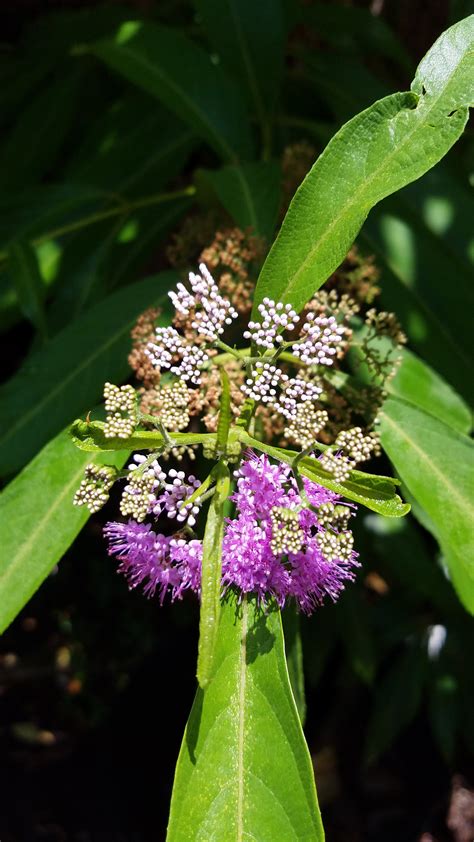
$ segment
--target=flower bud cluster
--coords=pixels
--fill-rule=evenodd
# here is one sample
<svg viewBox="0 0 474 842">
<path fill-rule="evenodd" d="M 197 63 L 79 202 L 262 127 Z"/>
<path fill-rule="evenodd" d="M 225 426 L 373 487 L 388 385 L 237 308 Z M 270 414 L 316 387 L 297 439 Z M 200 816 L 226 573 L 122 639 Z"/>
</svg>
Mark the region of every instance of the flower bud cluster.
<svg viewBox="0 0 474 842">
<path fill-rule="evenodd" d="M 127 438 L 132 435 L 136 426 L 136 393 L 132 386 L 128 385 L 119 387 L 111 383 L 107 382 L 104 386 L 105 409 L 107 413 L 104 428 L 104 434 L 106 438 L 118 437 L 121 438 Z"/>
<path fill-rule="evenodd" d="M 367 326 L 372 329 L 380 336 L 385 336 L 392 340 L 395 345 L 404 345 L 407 341 L 406 335 L 402 329 L 399 321 L 394 313 L 385 311 L 381 311 L 377 312 L 376 308 L 372 308 L 367 311 L 365 321 Z"/>
<path fill-rule="evenodd" d="M 319 462 L 322 468 L 332 475 L 336 482 L 342 483 L 350 476 L 351 468 L 351 462 L 341 454 L 330 450 L 328 450 L 319 457 Z"/>
<path fill-rule="evenodd" d="M 324 410 L 317 409 L 315 405 L 311 403 L 300 403 L 297 407 L 293 417 L 284 429 L 284 435 L 291 441 L 298 445 L 303 449 L 308 448 L 315 440 L 320 432 L 328 422 L 328 413 Z"/>
<path fill-rule="evenodd" d="M 336 559 L 349 562 L 352 557 L 354 542 L 353 536 L 351 532 L 347 532 L 335 533 L 330 530 L 326 530 L 318 535 L 316 540 L 319 548 L 322 554 L 327 561 L 333 561 Z"/>
<path fill-rule="evenodd" d="M 167 430 L 176 431 L 184 430 L 188 425 L 190 416 L 189 413 L 189 391 L 184 381 L 179 381 L 169 386 L 163 386 L 160 390 L 160 399 L 161 405 L 160 418 L 164 426 Z"/>
<path fill-rule="evenodd" d="M 378 455 L 380 451 L 379 440 L 377 433 L 372 432 L 367 435 L 363 434 L 361 427 L 354 427 L 350 429 L 340 432 L 337 437 L 335 442 L 335 446 L 342 451 L 351 460 L 355 463 L 358 463 L 370 459 L 373 454 Z"/>
<path fill-rule="evenodd" d="M 260 322 L 249 321 L 248 328 L 243 334 L 244 338 L 249 339 L 258 346 L 270 350 L 274 348 L 275 344 L 283 343 L 282 330 L 291 330 L 295 327 L 299 320 L 299 316 L 290 304 L 277 303 L 271 299 L 265 297 L 262 303 L 258 306 L 258 310 L 262 318 Z"/>
<path fill-rule="evenodd" d="M 199 501 L 188 503 L 184 502 L 201 486 L 201 481 L 191 474 L 186 480 L 184 472 L 171 469 L 168 473 L 167 481 L 164 486 L 164 493 L 157 499 L 156 504 L 153 509 L 154 514 L 158 515 L 166 511 L 168 518 L 175 518 L 180 523 L 185 523 L 192 528 L 195 525 L 197 516 L 200 510 L 200 506 Z"/>
<path fill-rule="evenodd" d="M 334 316 L 317 316 L 310 311 L 307 316 L 301 332 L 301 337 L 292 347 L 293 354 L 298 357 L 307 365 L 320 365 L 331 366 L 337 354 L 342 348 L 345 343 L 346 327 L 338 324 Z"/>
<path fill-rule="evenodd" d="M 85 505 L 92 514 L 98 511 L 107 501 L 109 497 L 109 492 L 115 480 L 117 473 L 115 468 L 107 466 L 101 466 L 93 464 L 89 464 L 85 470 L 84 477 L 78 489 L 75 494 L 73 501 L 74 505 L 79 506 Z"/>
<path fill-rule="evenodd" d="M 201 376 L 201 368 L 208 361 L 209 356 L 204 349 L 199 346 L 188 344 L 180 334 L 172 327 L 162 328 L 158 327 L 156 331 L 156 341 L 148 344 L 146 352 L 153 364 L 161 369 L 169 369 L 184 381 L 192 381 L 199 385 Z"/>
<path fill-rule="evenodd" d="M 297 553 L 303 548 L 304 542 L 304 532 L 300 527 L 298 511 L 279 506 L 274 506 L 271 510 L 270 515 L 272 535 L 270 547 L 272 552 L 275 556 L 280 556 L 289 553 Z"/>
<path fill-rule="evenodd" d="M 238 317 L 238 313 L 227 299 L 220 295 L 218 287 L 204 263 L 199 263 L 199 269 L 202 274 L 189 273 L 189 281 L 192 292 L 188 291 L 182 283 L 178 283 L 177 292 L 171 291 L 169 295 L 176 310 L 183 315 L 187 316 L 192 311 L 194 315 L 192 326 L 198 333 L 211 341 L 215 341 L 224 331 L 224 325 L 230 325 L 234 319 Z"/>
<path fill-rule="evenodd" d="M 345 505 L 337 505 L 331 502 L 324 502 L 318 509 L 317 517 L 321 527 L 328 527 L 333 530 L 344 532 L 347 531 L 350 518 L 353 515 L 351 509 Z"/>
<path fill-rule="evenodd" d="M 288 375 L 284 374 L 278 367 L 269 363 L 257 362 L 254 367 L 253 377 L 247 378 L 242 386 L 242 390 L 247 397 L 268 404 L 275 404 L 277 401 L 277 388 L 289 380 Z"/>
<path fill-rule="evenodd" d="M 318 400 L 323 392 L 322 387 L 318 384 L 314 382 L 305 380 L 303 378 L 296 376 L 285 381 L 276 407 L 281 414 L 287 419 L 291 421 L 295 420 L 301 406 Z"/>
<path fill-rule="evenodd" d="M 147 458 L 137 453 L 134 457 L 134 462 L 129 465 L 129 476 L 121 497 L 120 510 L 123 516 L 130 516 L 139 522 L 143 521 L 149 512 L 153 510 L 153 506 L 156 502 L 156 489 L 163 485 L 166 479 L 166 475 L 156 459 L 147 467 L 143 466 Z"/>
</svg>

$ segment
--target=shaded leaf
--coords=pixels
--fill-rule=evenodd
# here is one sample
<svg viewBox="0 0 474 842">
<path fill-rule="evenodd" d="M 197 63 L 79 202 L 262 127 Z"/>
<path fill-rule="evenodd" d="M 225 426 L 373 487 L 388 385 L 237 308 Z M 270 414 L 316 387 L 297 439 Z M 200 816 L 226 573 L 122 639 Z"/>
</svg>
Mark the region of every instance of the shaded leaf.
<svg viewBox="0 0 474 842">
<path fill-rule="evenodd" d="M 312 840 L 322 842 L 324 836 L 317 802 L 311 761 L 290 687 L 285 657 L 280 614 L 271 608 L 264 614 L 245 598 L 238 608 L 230 598 L 222 606 L 213 680 L 206 689 L 198 691 L 186 729 L 176 771 L 167 840 L 171 842 L 184 840 L 217 838 L 222 842 L 248 839 L 269 840 Z"/>
<path fill-rule="evenodd" d="M 125 453 L 104 457 L 92 457 L 74 449 L 66 432 L 62 432 L 45 446 L 26 467 L 0 494 L 0 543 L 2 550 L 0 561 L 0 634 L 9 625 L 67 550 L 89 517 L 87 509 L 73 506 L 72 499 L 80 483 L 86 465 L 92 461 L 106 462 L 121 467 L 127 458 Z"/>
<path fill-rule="evenodd" d="M 384 448 L 406 486 L 426 512 L 432 522 L 448 565 L 453 584 L 466 609 L 474 614 L 474 549 L 472 489 L 474 484 L 473 442 L 430 415 L 398 399 L 390 398 L 385 403 L 381 411 L 381 440 Z"/>
<path fill-rule="evenodd" d="M 217 153 L 227 160 L 234 160 L 237 156 L 252 157 L 252 144 L 249 124 L 239 92 L 218 66 L 213 64 L 210 57 L 205 51 L 179 32 L 162 26 L 130 20 L 119 28 L 114 38 L 98 42 L 93 49 L 97 56 L 116 71 L 158 99 L 213 146 Z"/>
<path fill-rule="evenodd" d="M 289 604 L 282 613 L 282 620 L 284 633 L 285 649 L 289 678 L 295 702 L 302 725 L 304 726 L 306 717 L 306 709 L 305 686 L 303 662 L 303 650 L 300 627 L 300 615 L 297 611 L 294 605 Z"/>
<path fill-rule="evenodd" d="M 283 10 L 281 0 L 261 0 L 257 3 L 249 0 L 196 0 L 196 5 L 214 49 L 221 58 L 223 64 L 246 92 L 262 127 L 263 144 L 268 152 L 269 132 L 269 125 L 279 90 L 283 69 L 285 38 Z"/>
<path fill-rule="evenodd" d="M 17 240 L 10 245 L 9 250 L 8 269 L 16 291 L 20 307 L 25 316 L 32 322 L 44 340 L 47 336 L 47 329 L 43 303 L 44 287 L 39 268 L 36 253 L 29 243 L 25 241 Z"/>
<path fill-rule="evenodd" d="M 275 228 L 280 203 L 281 181 L 280 167 L 274 162 L 260 162 L 241 165 L 230 165 L 216 171 L 202 170 L 198 171 L 198 178 L 209 182 L 215 191 L 220 201 L 239 227 L 243 229 L 250 228 L 256 233 L 270 240 Z"/>
<path fill-rule="evenodd" d="M 127 357 L 130 347 L 129 332 L 137 316 L 147 307 L 165 299 L 165 293 L 176 280 L 176 275 L 171 271 L 146 279 L 113 295 L 93 308 L 51 340 L 46 347 L 31 355 L 17 374 L 0 389 L 0 471 L 4 474 L 11 473 L 23 465 L 43 444 L 76 416 L 94 406 L 100 398 L 104 381 L 120 382 L 129 372 Z"/>
<path fill-rule="evenodd" d="M 422 175 L 443 157 L 460 136 L 468 118 L 468 107 L 473 97 L 470 82 L 472 75 L 472 44 L 474 36 L 474 15 L 443 33 L 420 63 L 410 92 L 394 94 L 379 101 L 347 123 L 335 136 L 318 159 L 294 197 L 280 231 L 260 274 L 254 298 L 254 311 L 265 296 L 289 302 L 299 310 L 341 262 L 355 238 L 370 209 L 381 199 Z"/>
</svg>

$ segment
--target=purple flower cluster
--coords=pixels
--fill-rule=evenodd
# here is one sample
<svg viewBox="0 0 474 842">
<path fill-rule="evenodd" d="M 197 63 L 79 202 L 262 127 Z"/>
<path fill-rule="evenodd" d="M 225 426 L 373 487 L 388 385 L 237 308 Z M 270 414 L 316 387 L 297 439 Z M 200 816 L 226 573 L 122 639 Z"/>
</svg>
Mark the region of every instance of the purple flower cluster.
<svg viewBox="0 0 474 842">
<path fill-rule="evenodd" d="M 237 487 L 232 499 L 236 506 L 236 517 L 227 520 L 223 542 L 222 579 L 223 592 L 233 587 L 242 594 L 254 594 L 262 604 L 273 597 L 281 607 L 292 596 L 302 611 L 309 613 L 328 596 L 335 600 L 347 582 L 353 580 L 358 563 L 348 525 L 351 508 L 338 505 L 338 495 L 307 479 L 303 480 L 306 498 L 303 502 L 290 468 L 282 464 L 272 464 L 266 455 L 257 456 L 251 452 L 236 472 Z M 158 534 L 149 525 L 131 520 L 127 523 L 108 523 L 104 531 L 109 541 L 109 554 L 118 556 L 120 562 L 119 571 L 125 574 L 132 588 L 142 584 L 149 597 L 158 592 L 162 602 L 168 590 L 172 599 L 180 599 L 187 588 L 199 593 L 203 542 Z"/>
</svg>

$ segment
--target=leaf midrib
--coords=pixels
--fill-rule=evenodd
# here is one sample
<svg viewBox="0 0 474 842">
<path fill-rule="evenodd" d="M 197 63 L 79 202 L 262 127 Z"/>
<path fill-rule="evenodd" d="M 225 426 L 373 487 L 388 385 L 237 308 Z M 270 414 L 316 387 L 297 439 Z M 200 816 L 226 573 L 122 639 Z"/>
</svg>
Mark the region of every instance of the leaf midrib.
<svg viewBox="0 0 474 842">
<path fill-rule="evenodd" d="M 448 88 L 453 75 L 458 70 L 459 62 L 450 75 L 442 91 L 438 96 L 434 98 L 432 104 L 425 113 L 424 121 L 415 123 L 414 128 L 407 134 L 402 142 L 390 153 L 384 157 L 383 162 L 379 168 L 374 170 L 371 177 L 362 182 L 360 186 L 352 195 L 352 200 L 345 204 L 339 214 L 332 219 L 317 242 L 311 248 L 300 266 L 286 286 L 286 292 L 289 293 L 297 283 L 299 277 L 306 269 L 307 264 L 311 262 L 314 254 L 331 234 L 333 230 L 340 222 L 358 203 L 360 195 L 364 193 L 369 185 L 382 173 L 394 156 L 398 155 L 419 129 L 425 127 L 426 120 Z M 415 112 L 423 101 L 420 95 L 415 109 L 403 109 Z M 330 144 L 319 160 L 323 160 L 331 150 Z M 367 213 L 374 205 L 370 204 Z M 374 204 L 381 200 L 380 198 Z"/>
</svg>

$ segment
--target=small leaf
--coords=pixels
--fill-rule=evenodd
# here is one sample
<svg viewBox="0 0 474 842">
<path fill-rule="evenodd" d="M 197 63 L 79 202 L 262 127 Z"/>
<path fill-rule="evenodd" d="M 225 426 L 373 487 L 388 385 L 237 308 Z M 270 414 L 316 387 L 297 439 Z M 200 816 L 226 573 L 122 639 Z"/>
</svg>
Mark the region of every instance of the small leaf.
<svg viewBox="0 0 474 842">
<path fill-rule="evenodd" d="M 374 511 L 387 517 L 401 517 L 409 512 L 410 506 L 404 503 L 395 492 L 395 488 L 400 482 L 390 477 L 367 474 L 356 470 L 351 471 L 350 478 L 343 483 L 339 483 L 332 479 L 328 473 L 322 469 L 317 459 L 310 456 L 302 459 L 298 466 L 300 473 L 312 480 L 337 493 Z M 251 437 L 243 431 L 239 434 L 241 442 L 290 465 L 297 453 L 292 451 L 267 445 Z"/>
<path fill-rule="evenodd" d="M 0 561 L 0 633 L 9 625 L 67 550 L 89 517 L 87 509 L 73 506 L 73 496 L 79 485 L 86 465 L 96 459 L 73 449 L 67 432 L 62 432 L 45 446 L 26 467 L 0 494 L 0 543 L 2 550 Z M 123 453 L 115 457 L 96 457 L 100 463 L 105 462 L 121 467 L 128 455 Z"/>
<path fill-rule="evenodd" d="M 0 388 L 0 472 L 7 475 L 23 465 L 43 444 L 76 416 L 94 406 L 100 398 L 105 380 L 117 382 L 126 377 L 129 370 L 127 360 L 130 344 L 129 332 L 136 318 L 145 308 L 164 300 L 166 290 L 176 281 L 174 272 L 167 272 L 144 280 L 114 294 L 91 309 L 56 336 L 42 349 L 30 355 L 18 373 Z"/>
<path fill-rule="evenodd" d="M 228 468 L 221 462 L 216 466 L 215 475 L 216 483 L 207 518 L 203 541 L 203 556 L 202 563 L 199 649 L 198 655 L 197 678 L 201 687 L 206 687 L 212 678 L 213 672 L 220 611 L 222 543 L 224 531 L 224 507 L 230 492 L 230 476 Z"/>
<path fill-rule="evenodd" d="M 241 165 L 229 165 L 218 170 L 198 170 L 197 179 L 209 183 L 216 193 L 219 200 L 238 226 L 244 230 L 250 228 L 253 232 L 270 240 L 275 228 L 280 203 L 281 175 L 279 166 L 274 162 L 261 162 Z"/>
<path fill-rule="evenodd" d="M 265 296 L 290 303 L 299 310 L 335 269 L 348 251 L 371 208 L 382 199 L 422 175 L 441 159 L 461 135 L 468 117 L 468 107 L 472 101 L 472 44 L 474 36 L 474 14 L 450 28 L 436 41 L 419 66 L 410 92 L 393 94 L 379 101 L 352 119 L 338 132 L 318 159 L 294 197 L 280 231 L 260 274 L 254 298 L 254 311 Z"/>
<path fill-rule="evenodd" d="M 209 55 L 205 51 L 179 32 L 156 24 L 130 21 L 120 27 L 114 39 L 101 40 L 93 48 L 94 53 L 103 61 L 126 78 L 158 99 L 206 140 L 224 160 L 232 161 L 239 157 L 252 157 L 252 143 L 249 123 L 239 91 L 225 75 L 220 67 L 213 64 Z"/>
<path fill-rule="evenodd" d="M 137 430 L 129 438 L 106 437 L 104 433 L 104 423 L 100 421 L 84 421 L 78 418 L 71 426 L 69 431 L 73 442 L 79 449 L 88 452 L 104 452 L 142 450 L 158 450 L 163 447 L 164 441 L 162 434 L 157 430 Z M 173 441 L 178 445 L 193 444 L 205 444 L 208 448 L 215 447 L 216 439 L 215 434 L 201 433 L 176 433 L 172 432 Z"/>
<path fill-rule="evenodd" d="M 261 611 L 245 598 L 239 606 L 229 597 L 222 606 L 213 678 L 205 690 L 199 689 L 188 722 L 177 765 L 168 830 L 167 842 L 214 838 L 222 842 L 242 842 L 249 839 L 323 842 L 324 835 L 315 791 L 313 769 L 288 679 L 280 615 L 274 608 Z"/>
<path fill-rule="evenodd" d="M 47 336 L 47 329 L 43 304 L 44 286 L 41 276 L 35 251 L 27 241 L 17 240 L 9 246 L 8 269 L 16 290 L 20 307 L 25 315 L 35 326 L 44 340 Z"/>
<path fill-rule="evenodd" d="M 433 524 L 448 565 L 453 584 L 466 609 L 474 614 L 474 548 L 472 491 L 474 479 L 472 441 L 421 410 L 396 398 L 391 398 L 386 401 L 380 414 L 382 444 L 398 473 L 409 490 L 426 512 Z"/>
</svg>

